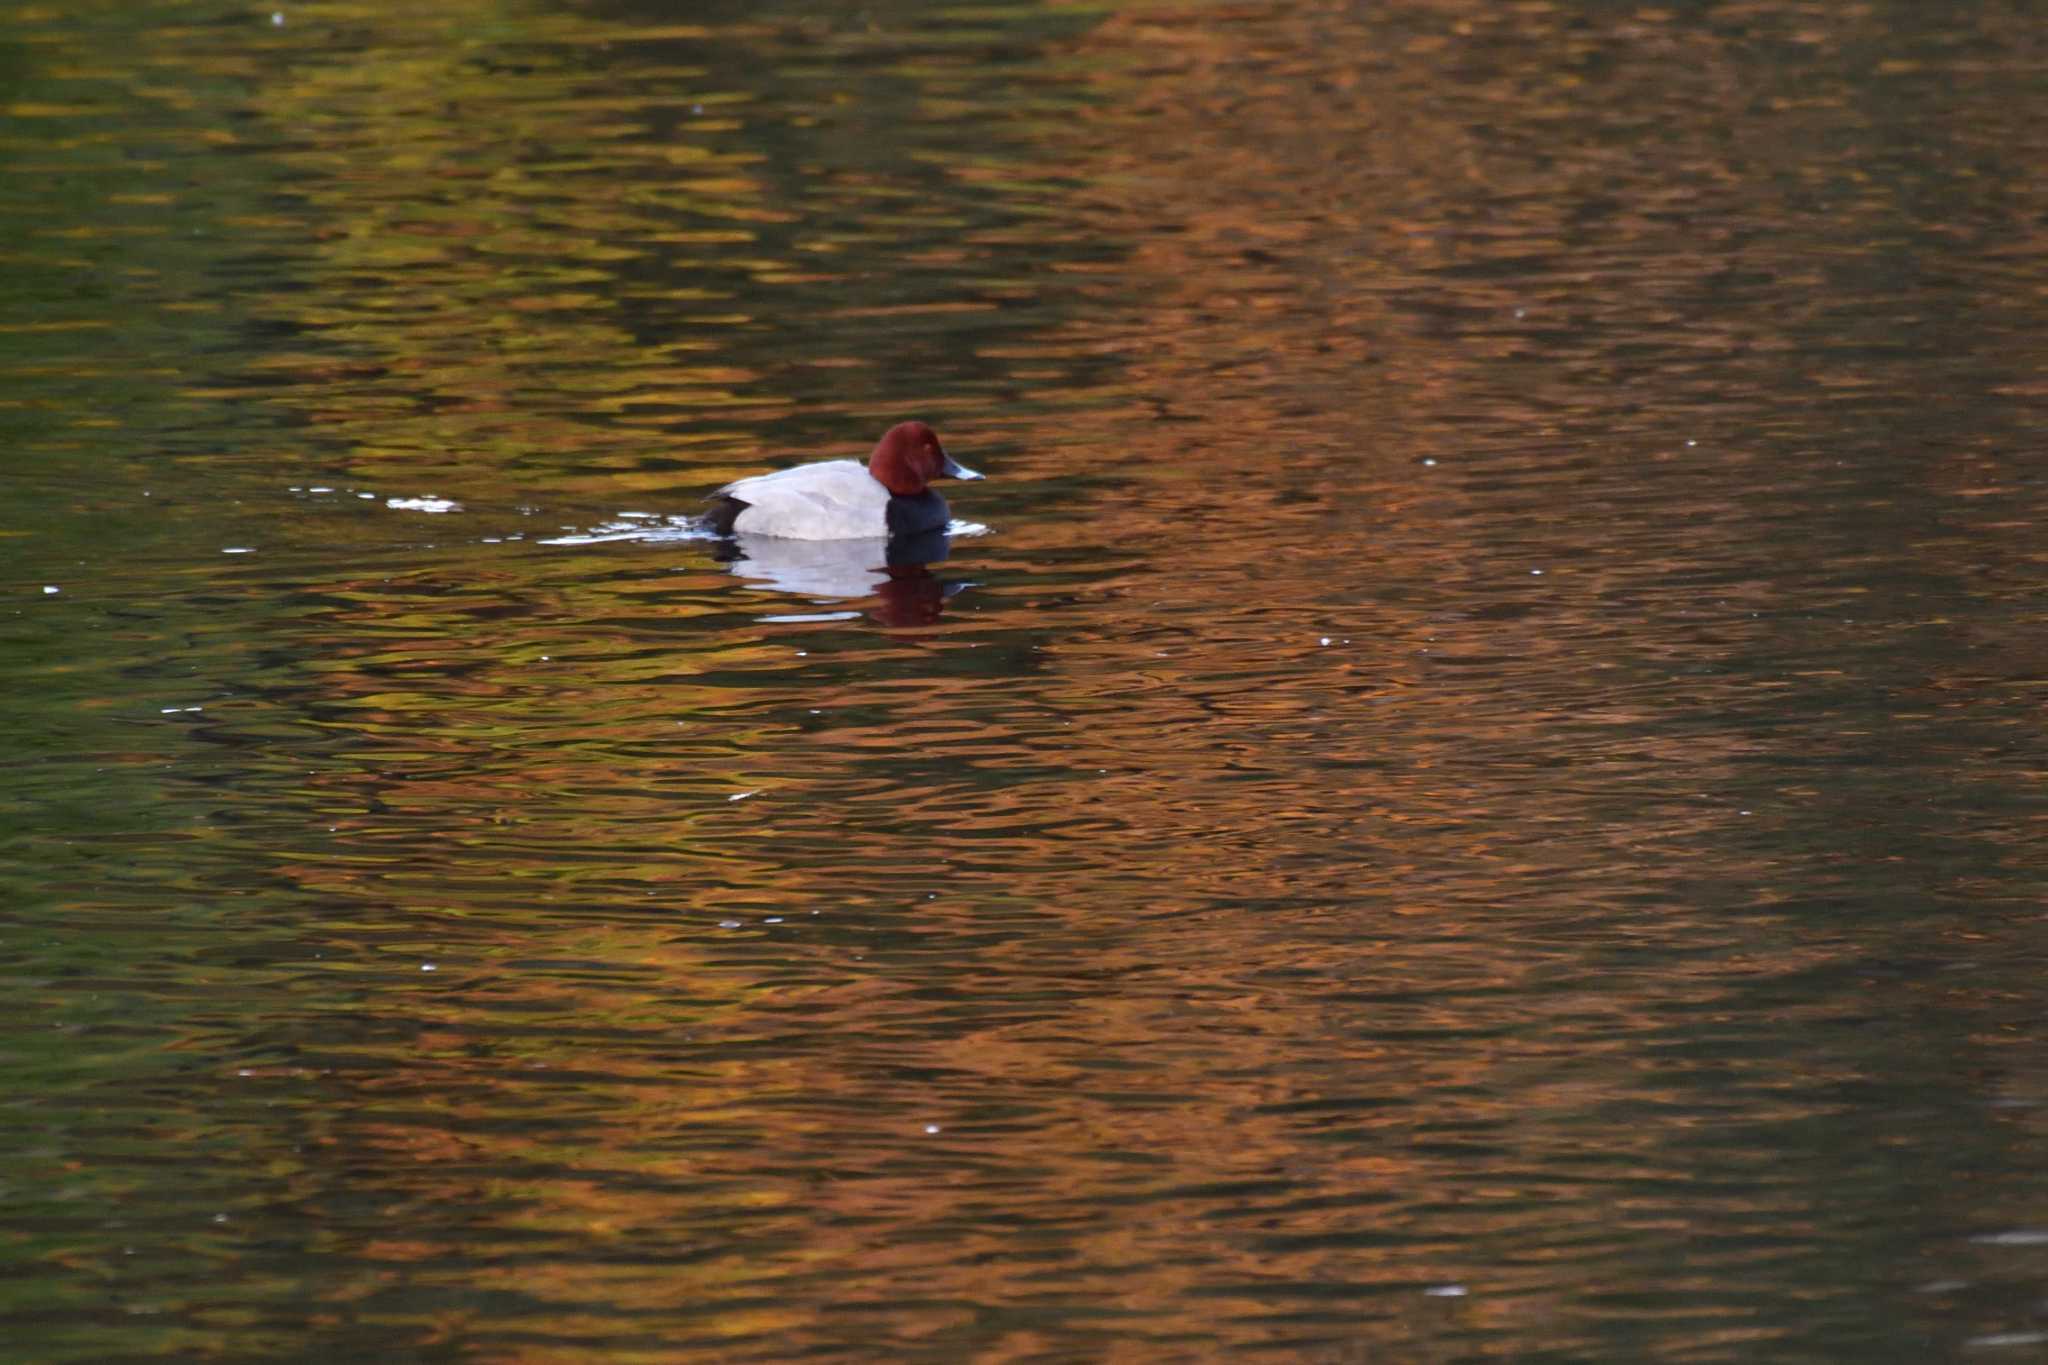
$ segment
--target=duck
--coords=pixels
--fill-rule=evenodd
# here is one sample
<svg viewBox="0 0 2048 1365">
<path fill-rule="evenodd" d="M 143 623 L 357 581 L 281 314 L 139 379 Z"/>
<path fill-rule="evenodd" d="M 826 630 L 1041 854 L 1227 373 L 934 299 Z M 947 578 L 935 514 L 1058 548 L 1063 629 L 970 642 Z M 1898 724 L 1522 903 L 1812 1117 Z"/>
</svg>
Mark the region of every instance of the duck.
<svg viewBox="0 0 2048 1365">
<path fill-rule="evenodd" d="M 953 461 L 930 426 L 915 420 L 898 423 L 885 432 L 864 464 L 854 460 L 822 461 L 737 480 L 711 493 L 703 523 L 721 538 L 742 535 L 804 540 L 893 539 L 944 530 L 950 519 L 948 504 L 929 484 L 936 479 L 980 480 L 984 476 Z"/>
</svg>

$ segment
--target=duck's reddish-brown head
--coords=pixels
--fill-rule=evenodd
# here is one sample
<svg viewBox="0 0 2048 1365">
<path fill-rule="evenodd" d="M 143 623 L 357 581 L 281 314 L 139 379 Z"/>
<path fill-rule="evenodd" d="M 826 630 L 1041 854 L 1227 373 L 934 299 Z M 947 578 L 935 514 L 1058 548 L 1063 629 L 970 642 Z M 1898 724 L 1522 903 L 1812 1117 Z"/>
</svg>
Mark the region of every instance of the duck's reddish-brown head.
<svg viewBox="0 0 2048 1365">
<path fill-rule="evenodd" d="M 944 477 L 973 480 L 984 476 L 957 464 L 948 456 L 935 433 L 923 422 L 909 421 L 892 426 L 883 436 L 869 457 L 868 468 L 873 477 L 895 496 L 914 496 L 924 493 L 931 481 Z"/>
</svg>

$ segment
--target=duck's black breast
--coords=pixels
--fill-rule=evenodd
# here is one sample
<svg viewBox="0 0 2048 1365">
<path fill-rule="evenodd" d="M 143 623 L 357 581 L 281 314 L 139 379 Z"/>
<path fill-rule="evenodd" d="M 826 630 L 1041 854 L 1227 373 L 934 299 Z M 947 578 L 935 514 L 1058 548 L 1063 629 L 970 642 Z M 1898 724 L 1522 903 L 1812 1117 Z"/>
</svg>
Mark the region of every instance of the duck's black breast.
<svg viewBox="0 0 2048 1365">
<path fill-rule="evenodd" d="M 946 561 L 950 551 L 950 539 L 944 526 L 924 531 L 890 537 L 885 548 L 885 565 L 892 568 L 922 566 Z"/>
<path fill-rule="evenodd" d="M 892 497 L 887 504 L 886 519 L 888 534 L 892 537 L 915 535 L 943 528 L 951 518 L 948 505 L 937 492 L 928 489 L 919 495 Z"/>
</svg>

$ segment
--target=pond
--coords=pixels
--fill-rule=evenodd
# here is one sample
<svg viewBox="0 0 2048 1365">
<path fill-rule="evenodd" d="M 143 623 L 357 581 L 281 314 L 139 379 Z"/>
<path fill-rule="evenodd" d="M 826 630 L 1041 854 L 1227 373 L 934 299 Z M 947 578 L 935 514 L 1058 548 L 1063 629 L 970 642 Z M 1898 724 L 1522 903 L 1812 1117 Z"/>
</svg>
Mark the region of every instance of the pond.
<svg viewBox="0 0 2048 1365">
<path fill-rule="evenodd" d="M 0 974 L 0 1269 L 16 1360 L 1663 1360 L 2033 1358 L 2048 1344 L 2048 830 L 2044 116 L 2039 18 L 2017 2 L 1345 3 L 658 4 L 648 0 L 122 4 L 4 4 L 0 313 Z M 687 519 L 734 477 L 866 449 L 914 416 L 987 481 L 950 486 L 951 542 L 910 562 L 705 537 Z"/>
</svg>

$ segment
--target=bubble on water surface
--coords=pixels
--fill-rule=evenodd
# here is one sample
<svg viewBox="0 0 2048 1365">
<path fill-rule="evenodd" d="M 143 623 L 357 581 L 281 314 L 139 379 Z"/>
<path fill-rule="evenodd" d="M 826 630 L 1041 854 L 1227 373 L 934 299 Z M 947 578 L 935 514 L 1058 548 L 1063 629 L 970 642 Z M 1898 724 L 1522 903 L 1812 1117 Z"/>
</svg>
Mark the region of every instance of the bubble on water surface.
<svg viewBox="0 0 2048 1365">
<path fill-rule="evenodd" d="M 462 510 L 461 505 L 452 500 L 428 496 L 412 498 L 395 497 L 386 499 L 385 505 L 388 509 L 418 511 L 433 514 L 444 514 Z"/>
</svg>

